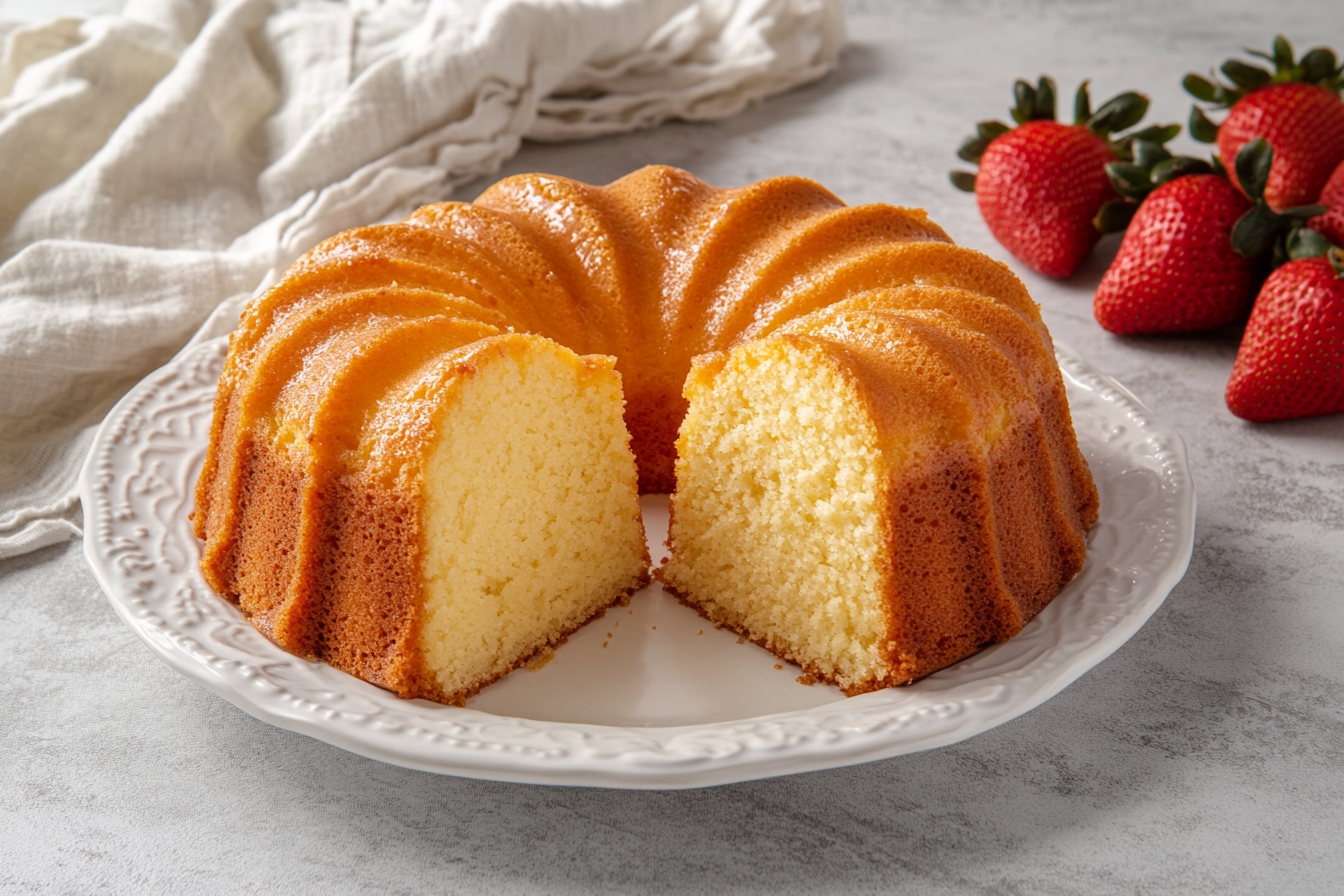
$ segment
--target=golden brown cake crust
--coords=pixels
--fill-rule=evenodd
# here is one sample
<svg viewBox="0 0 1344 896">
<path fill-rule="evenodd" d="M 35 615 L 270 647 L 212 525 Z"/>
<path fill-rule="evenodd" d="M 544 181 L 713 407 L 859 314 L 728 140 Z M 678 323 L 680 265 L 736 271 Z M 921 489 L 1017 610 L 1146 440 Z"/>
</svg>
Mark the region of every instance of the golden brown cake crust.
<svg viewBox="0 0 1344 896">
<path fill-rule="evenodd" d="M 777 178 L 734 189 L 715 188 L 678 169 L 652 165 L 602 188 L 542 174 L 506 178 L 473 202 L 426 205 L 402 223 L 359 228 L 326 240 L 298 261 L 278 284 L 250 305 L 230 341 L 194 516 L 207 582 L 241 606 L 262 632 L 294 653 L 321 659 L 400 694 L 460 703 L 487 682 L 447 694 L 421 666 L 416 647 L 421 624 L 420 485 L 414 472 L 430 439 L 423 420 L 407 419 L 404 439 L 376 463 L 350 455 L 381 392 L 428 364 L 469 376 L 473 347 L 529 333 L 575 350 L 616 356 L 641 493 L 674 490 L 677 434 L 687 410 L 687 376 L 710 375 L 718 354 L 758 339 L 800 340 L 824 352 L 863 395 L 881 429 L 933 414 L 947 415 L 946 443 L 921 465 L 891 477 L 879 495 L 887 621 L 886 678 L 845 686 L 853 693 L 917 679 L 1019 631 L 1082 567 L 1085 531 L 1097 518 L 1097 493 L 1077 446 L 1051 344 L 1036 304 L 1007 267 L 954 244 L 921 210 L 882 205 L 849 207 L 820 185 L 802 178 Z M 1005 401 L 1014 405 L 1015 425 L 980 454 L 957 447 Z M 915 389 L 891 367 L 916 363 L 950 369 L 950 380 Z M 777 643 L 762 643 L 821 681 L 828 673 Z M 564 638 L 574 627 L 550 634 L 513 667 Z M 724 626 L 694 594 L 677 597 Z M 895 351 L 879 330 L 914 348 Z"/>
<path fill-rule="evenodd" d="M 699 593 L 681 583 L 688 569 L 660 577 L 679 599 L 718 625 L 730 628 L 803 667 L 807 674 L 855 693 L 916 680 L 1017 634 L 1082 568 L 1086 531 L 1096 515 L 1096 492 L 1073 436 L 1057 367 L 1036 332 L 1015 314 L 999 315 L 939 286 L 871 292 L 796 320 L 758 345 L 775 342 L 809 358 L 814 368 L 829 367 L 847 383 L 878 433 L 883 485 L 873 514 L 883 525 L 877 555 L 886 649 L 881 663 L 869 679 L 843 678 L 790 644 L 788 636 L 753 631 L 711 591 Z M 728 353 L 702 356 L 687 385 L 687 398 L 714 406 L 708 391 L 727 368 Z M 669 541 L 675 561 L 683 535 L 674 495 Z M 744 353 L 741 370 L 765 362 Z M 1053 423 L 1065 434 L 1053 440 L 1047 429 Z"/>
</svg>

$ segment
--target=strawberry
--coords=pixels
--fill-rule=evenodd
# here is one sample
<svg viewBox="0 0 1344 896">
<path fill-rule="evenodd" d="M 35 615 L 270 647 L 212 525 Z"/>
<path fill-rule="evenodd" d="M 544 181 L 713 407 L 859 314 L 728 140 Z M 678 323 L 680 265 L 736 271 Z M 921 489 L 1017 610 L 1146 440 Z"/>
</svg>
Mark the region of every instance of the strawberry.
<svg viewBox="0 0 1344 896">
<path fill-rule="evenodd" d="M 1344 245 L 1344 161 L 1336 167 L 1321 193 L 1318 202 L 1327 209 L 1323 214 L 1311 218 L 1307 223 L 1308 227 L 1318 232 L 1330 242 L 1336 245 Z"/>
<path fill-rule="evenodd" d="M 991 232 L 1013 255 L 1041 274 L 1054 277 L 1068 277 L 1081 265 L 1101 235 L 1091 224 L 1102 203 L 1116 197 L 1105 174 L 1104 165 L 1117 158 L 1107 142 L 1083 128 L 1062 125 L 1052 121 L 1032 121 L 994 141 L 981 158 L 976 189 L 977 205 Z"/>
<path fill-rule="evenodd" d="M 976 135 L 963 144 L 957 155 L 980 166 L 978 174 L 952 172 L 953 185 L 975 194 L 981 214 L 996 239 L 1027 266 L 1050 277 L 1067 277 L 1077 269 L 1101 235 L 1091 223 L 1103 204 L 1117 198 L 1104 169 L 1108 162 L 1128 157 L 1130 142 L 1138 135 L 1161 143 L 1175 135 L 1179 126 L 1152 128 L 1113 142 L 1110 135 L 1138 123 L 1147 110 L 1148 98 L 1133 92 L 1120 94 L 1092 113 L 1085 81 L 1075 96 L 1075 123 L 1069 126 L 1055 121 L 1055 83 L 1047 77 L 1042 77 L 1035 88 L 1023 80 L 1015 83 L 1014 128 L 997 121 L 980 122 Z"/>
<path fill-rule="evenodd" d="M 1158 186 L 1187 174 L 1225 173 L 1221 168 L 1200 159 L 1186 156 L 1174 156 L 1160 143 L 1137 137 L 1131 141 L 1130 154 L 1132 162 L 1110 162 L 1104 167 L 1107 175 L 1120 198 L 1107 202 L 1102 206 L 1093 222 L 1096 229 L 1102 233 L 1120 232 L 1126 229 L 1142 200 Z"/>
<path fill-rule="evenodd" d="M 1212 165 L 1190 157 L 1173 157 L 1161 147 L 1135 140 L 1135 163 L 1110 163 L 1106 169 L 1123 200 L 1106 204 L 1096 218 L 1098 229 L 1112 229 L 1109 219 L 1133 215 L 1116 258 L 1103 277 L 1094 297 L 1094 316 L 1105 329 L 1121 335 L 1194 332 L 1232 323 L 1244 314 L 1249 304 L 1254 278 L 1262 262 L 1286 255 L 1289 244 L 1308 243 L 1314 235 L 1301 228 L 1304 218 L 1324 210 L 1319 206 L 1296 207 L 1280 215 L 1269 208 L 1263 195 L 1275 153 L 1262 138 L 1242 148 L 1234 164 L 1253 201 L 1230 183 L 1219 161 Z M 1136 199 L 1143 199 L 1134 212 L 1127 209 Z"/>
<path fill-rule="evenodd" d="M 1344 68 L 1337 65 L 1334 51 L 1317 47 L 1296 61 L 1290 43 L 1282 36 L 1277 36 L 1272 54 L 1248 51 L 1275 64 L 1275 71 L 1231 59 L 1220 68 L 1231 85 L 1223 85 L 1190 73 L 1184 80 L 1185 89 L 1198 99 L 1230 110 L 1222 125 L 1214 125 L 1197 106 L 1191 113 L 1190 132 L 1194 139 L 1217 143 L 1223 159 L 1234 159 L 1243 146 L 1263 137 L 1274 148 L 1276 160 L 1266 185 L 1265 198 L 1272 209 L 1283 210 L 1315 201 L 1334 168 L 1344 159 L 1344 104 L 1339 95 Z M 1241 183 L 1234 171 L 1232 181 L 1240 187 Z"/>
<path fill-rule="evenodd" d="M 1226 392 L 1226 403 L 1234 415 L 1250 421 L 1264 422 L 1344 412 L 1344 251 L 1333 247 L 1327 256 L 1292 260 L 1275 271 L 1262 286 L 1249 319 Z"/>
<path fill-rule="evenodd" d="M 1255 267 L 1253 260 L 1234 251 L 1229 237 L 1235 224 L 1253 205 L 1222 176 L 1215 174 L 1193 174 L 1175 178 L 1157 187 L 1142 202 L 1129 225 L 1116 258 L 1103 277 L 1094 297 L 1094 315 L 1106 330 L 1120 335 L 1194 332 L 1233 322 L 1245 311 Z"/>
</svg>

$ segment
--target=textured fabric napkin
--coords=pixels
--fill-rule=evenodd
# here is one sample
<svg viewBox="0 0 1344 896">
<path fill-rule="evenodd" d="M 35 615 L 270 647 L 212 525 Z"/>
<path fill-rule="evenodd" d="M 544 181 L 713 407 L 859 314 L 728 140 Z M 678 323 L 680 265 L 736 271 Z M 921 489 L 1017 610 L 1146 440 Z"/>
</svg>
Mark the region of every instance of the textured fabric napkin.
<svg viewBox="0 0 1344 896">
<path fill-rule="evenodd" d="M 340 230 L 404 214 L 420 203 L 444 198 L 454 185 L 495 170 L 524 139 L 568 140 L 632 130 L 673 117 L 704 120 L 730 115 L 751 101 L 820 76 L 834 65 L 844 32 L 837 0 L 400 0 L 339 3 L 313 0 L 131 0 L 123 14 L 28 25 L 0 22 L 0 559 L 60 541 L 81 532 L 75 480 L 97 425 L 119 395 L 186 344 L 230 331 L 244 302 L 316 242 Z"/>
</svg>

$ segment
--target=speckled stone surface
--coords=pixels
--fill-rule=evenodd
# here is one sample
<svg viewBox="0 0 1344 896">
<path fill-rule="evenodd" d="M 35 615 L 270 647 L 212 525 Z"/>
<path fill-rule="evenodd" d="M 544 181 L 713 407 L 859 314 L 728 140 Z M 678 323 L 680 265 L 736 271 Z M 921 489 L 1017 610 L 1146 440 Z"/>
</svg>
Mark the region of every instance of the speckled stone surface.
<svg viewBox="0 0 1344 896">
<path fill-rule="evenodd" d="M 1055 334 L 1127 385 L 1187 439 L 1200 492 L 1199 526 L 1191 570 L 1151 621 L 1116 654 L 1038 710 L 955 747 L 844 769 L 689 792 L 626 792 L 510 785 L 427 775 L 381 764 L 254 720 L 164 667 L 114 616 L 73 542 L 0 565 L 0 892 L 647 893 L 1340 893 L 1344 872 L 1344 416 L 1256 428 L 1232 418 L 1220 398 L 1236 351 L 1236 333 L 1181 339 L 1115 339 L 1091 320 L 1090 295 L 1116 246 L 1109 244 L 1072 280 L 1050 283 L 1021 269 Z M 852 42 L 834 76 L 714 125 L 676 124 L 622 138 L 565 146 L 528 146 L 502 173 L 543 170 L 603 183 L 647 162 L 674 163 L 723 186 L 791 172 L 817 178 L 849 202 L 887 201 L 924 206 L 959 241 L 1007 259 L 978 218 L 973 200 L 947 185 L 954 149 L 976 119 L 1005 116 L 1013 77 L 1051 71 L 1066 93 L 1088 76 L 1098 100 L 1131 86 L 1153 94 L 1155 120 L 1183 121 L 1188 110 L 1179 77 L 1284 31 L 1301 46 L 1324 41 L 1344 50 L 1344 21 L 1337 0 L 1213 3 L 921 2 L 849 5 Z M 489 184 L 481 181 L 458 193 L 469 199 Z"/>
</svg>

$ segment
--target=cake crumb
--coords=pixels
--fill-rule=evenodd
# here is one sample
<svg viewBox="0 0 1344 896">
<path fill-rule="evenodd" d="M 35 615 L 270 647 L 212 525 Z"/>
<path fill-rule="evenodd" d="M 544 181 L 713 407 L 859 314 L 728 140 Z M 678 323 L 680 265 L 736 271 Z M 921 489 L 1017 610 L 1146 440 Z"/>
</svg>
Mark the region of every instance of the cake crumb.
<svg viewBox="0 0 1344 896">
<path fill-rule="evenodd" d="M 608 632 L 605 636 L 609 639 L 613 637 L 613 633 L 612 632 Z"/>
<path fill-rule="evenodd" d="M 609 643 L 610 642 L 604 641 L 601 648 L 605 649 L 608 647 Z"/>
<path fill-rule="evenodd" d="M 810 687 L 817 683 L 818 679 L 810 674 L 806 673 L 797 677 L 797 682 Z"/>
<path fill-rule="evenodd" d="M 548 646 L 543 648 L 535 654 L 525 664 L 528 669 L 535 671 L 540 669 L 548 663 L 554 658 L 554 651 L 552 647 Z"/>
<path fill-rule="evenodd" d="M 747 639 L 744 635 L 739 635 L 736 642 L 737 644 L 741 644 L 745 643 Z"/>
<path fill-rule="evenodd" d="M 652 626 L 651 625 L 652 630 L 656 630 L 656 625 Z"/>
<path fill-rule="evenodd" d="M 773 668 L 777 670 L 781 670 L 784 668 L 783 665 L 779 664 L 775 664 Z"/>
<path fill-rule="evenodd" d="M 697 636 L 702 636 L 704 632 L 703 633 L 703 629 L 697 632 Z"/>
<path fill-rule="evenodd" d="M 660 562 L 664 564 L 668 563 L 671 557 L 665 556 L 663 557 L 662 557 Z"/>
</svg>

